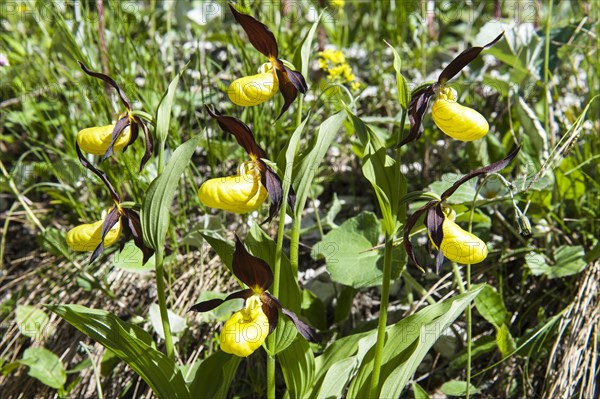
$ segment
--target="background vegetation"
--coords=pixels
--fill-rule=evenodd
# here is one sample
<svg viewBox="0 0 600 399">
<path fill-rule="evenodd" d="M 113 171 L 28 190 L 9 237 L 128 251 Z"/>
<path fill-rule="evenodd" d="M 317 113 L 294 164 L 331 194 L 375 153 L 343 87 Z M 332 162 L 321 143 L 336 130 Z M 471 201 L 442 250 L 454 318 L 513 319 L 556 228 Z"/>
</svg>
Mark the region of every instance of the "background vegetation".
<svg viewBox="0 0 600 399">
<path fill-rule="evenodd" d="M 41 304 L 72 303 L 108 310 L 151 333 L 162 344 L 151 265 L 143 267 L 131 245 L 110 247 L 100 261 L 88 265 L 87 256 L 67 250 L 63 236 L 72 225 L 94 221 L 111 200 L 101 183 L 79 165 L 74 145 L 77 132 L 86 127 L 108 124 L 121 110 L 114 93 L 81 72 L 77 59 L 116 78 L 136 108 L 154 115 L 170 81 L 187 65 L 175 94 L 166 158 L 183 141 L 200 135 L 200 143 L 176 193 L 166 251 L 169 308 L 179 316 L 173 323 L 179 362 L 190 368 L 216 351 L 219 325 L 230 313 L 224 308 L 204 317 L 186 312 L 198 299 L 230 291 L 237 285 L 205 238 L 231 239 L 233 231 L 246 234 L 254 220 L 265 218 L 267 208 L 245 217 L 203 208 L 195 192 L 207 177 L 230 175 L 246 155 L 208 119 L 202 105 L 210 104 L 247 122 L 272 160 L 284 160 L 285 147 L 296 126 L 295 109 L 275 121 L 280 95 L 263 106 L 243 109 L 227 101 L 226 88 L 233 79 L 255 73 L 263 58 L 252 49 L 222 2 L 182 1 L 104 1 L 102 12 L 93 1 L 22 1 L 2 1 L 0 13 L 0 228 L 0 299 L 1 303 L 0 388 L 3 397 L 98 397 L 152 397 L 148 386 L 119 359 L 43 308 Z M 301 146 L 308 144 L 321 122 L 346 105 L 385 142 L 396 142 L 402 124 L 391 45 L 402 57 L 402 72 L 412 89 L 436 78 L 443 67 L 470 44 L 483 45 L 505 30 L 505 38 L 472 63 L 453 83 L 462 101 L 488 117 L 491 132 L 482 140 L 467 144 L 448 140 L 427 116 L 423 138 L 402 148 L 402 166 L 410 192 L 421 190 L 440 194 L 460 174 L 502 158 L 514 137 L 524 148 L 506 178 L 512 183 L 513 202 L 499 179 L 490 180 L 479 194 L 473 229 L 490 247 L 490 257 L 472 270 L 473 285 L 487 284 L 475 302 L 473 317 L 473 384 L 484 397 L 554 397 L 558 392 L 593 397 L 598 369 L 600 192 L 598 159 L 600 152 L 598 33 L 598 7 L 594 1 L 350 1 L 280 1 L 247 1 L 247 9 L 274 30 L 282 57 L 300 67 L 302 41 L 324 10 L 309 56 L 309 92 L 304 99 L 304 118 L 310 113 Z M 359 274 L 378 263 L 347 256 L 360 245 L 347 237 L 372 237 L 365 250 L 380 244 L 376 195 L 361 172 L 362 149 L 353 125 L 347 121 L 317 171 L 302 223 L 299 277 L 303 291 L 302 315 L 323 333 L 323 342 L 312 349 L 318 354 L 338 338 L 375 327 L 381 297 L 377 285 L 361 280 Z M 405 397 L 425 394 L 461 395 L 452 381 L 465 381 L 465 319 L 457 319 L 423 360 Z M 437 275 L 433 266 L 423 272 L 409 265 L 392 285 L 391 323 L 460 292 L 456 272 L 448 262 Z M 144 146 L 137 143 L 102 166 L 126 200 L 140 202 L 158 171 L 155 157 L 142 174 L 137 173 Z M 260 351 L 240 364 L 229 392 L 234 397 L 264 397 L 265 353 Z M 318 54 L 325 49 L 341 50 L 353 74 L 331 78 Z M 476 194 L 471 186 L 455 201 L 458 214 L 464 213 Z M 419 256 L 434 265 L 425 235 L 418 235 Z M 46 365 L 32 360 L 32 348 L 46 348 L 58 357 L 45 356 Z M 265 229 L 273 238 L 275 223 Z"/>
</svg>

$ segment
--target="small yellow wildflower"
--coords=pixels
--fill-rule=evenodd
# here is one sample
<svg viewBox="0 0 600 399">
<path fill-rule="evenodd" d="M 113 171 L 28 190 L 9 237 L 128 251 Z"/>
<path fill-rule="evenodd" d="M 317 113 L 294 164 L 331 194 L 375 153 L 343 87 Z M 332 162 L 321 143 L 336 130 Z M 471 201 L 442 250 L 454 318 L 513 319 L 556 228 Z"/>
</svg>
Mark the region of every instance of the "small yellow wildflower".
<svg viewBox="0 0 600 399">
<path fill-rule="evenodd" d="M 344 53 L 338 50 L 325 50 L 320 52 L 318 61 L 320 69 L 328 73 L 327 78 L 329 80 L 337 83 L 344 84 L 350 83 L 351 90 L 357 91 L 360 87 L 360 83 L 356 81 L 356 77 L 353 72 L 351 66 L 346 61 Z"/>
</svg>

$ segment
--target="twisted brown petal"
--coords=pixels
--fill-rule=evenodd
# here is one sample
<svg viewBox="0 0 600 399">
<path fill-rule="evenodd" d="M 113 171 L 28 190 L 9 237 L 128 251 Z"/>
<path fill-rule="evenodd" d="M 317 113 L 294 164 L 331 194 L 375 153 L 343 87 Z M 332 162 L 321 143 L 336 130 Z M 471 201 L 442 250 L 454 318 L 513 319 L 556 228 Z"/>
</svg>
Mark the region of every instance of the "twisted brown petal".
<svg viewBox="0 0 600 399">
<path fill-rule="evenodd" d="M 104 220 L 102 225 L 101 236 L 101 241 L 95 249 L 90 259 L 91 264 L 104 250 L 104 240 L 107 234 L 118 221 L 121 216 L 117 207 L 115 205 L 111 210 L 106 216 Z"/>
<path fill-rule="evenodd" d="M 217 298 L 201 302 L 194 305 L 188 311 L 202 312 L 206 312 L 216 308 L 225 302 L 230 300 L 239 298 L 246 299 L 253 294 L 252 290 L 248 289 L 237 291 L 229 295 L 224 299 Z"/>
<path fill-rule="evenodd" d="M 76 150 L 79 160 L 84 167 L 91 171 L 99 177 L 102 181 L 109 191 L 111 196 L 116 203 L 121 203 L 120 197 L 108 179 L 106 174 L 94 167 L 85 157 L 82 153 L 80 147 L 76 142 Z"/>
<path fill-rule="evenodd" d="M 438 78 L 438 83 L 443 84 L 458 74 L 461 70 L 478 56 L 481 52 L 483 50 L 490 47 L 500 40 L 504 33 L 503 31 L 501 34 L 496 37 L 493 41 L 481 47 L 472 47 L 465 50 L 450 62 L 450 63 L 441 73 Z"/>
<path fill-rule="evenodd" d="M 126 109 L 130 111 L 132 108 L 130 103 L 125 94 L 118 85 L 112 78 L 107 75 L 97 72 L 91 70 L 84 64 L 80 61 L 77 61 L 82 70 L 87 74 L 91 76 L 102 80 L 110 85 L 117 90 L 117 92 L 122 102 Z"/>
<path fill-rule="evenodd" d="M 268 58 L 278 58 L 278 46 L 274 35 L 270 29 L 265 25 L 249 15 L 238 12 L 230 2 L 229 6 L 236 20 L 246 32 L 251 43 L 256 49 Z"/>
</svg>

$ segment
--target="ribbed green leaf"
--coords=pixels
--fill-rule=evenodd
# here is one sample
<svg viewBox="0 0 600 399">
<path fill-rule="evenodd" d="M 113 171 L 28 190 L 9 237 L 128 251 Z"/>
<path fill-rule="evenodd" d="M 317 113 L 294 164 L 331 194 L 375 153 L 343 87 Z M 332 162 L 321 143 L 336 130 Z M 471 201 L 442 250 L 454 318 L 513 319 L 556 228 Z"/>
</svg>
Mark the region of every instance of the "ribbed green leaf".
<svg viewBox="0 0 600 399">
<path fill-rule="evenodd" d="M 170 83 L 167 91 L 162 99 L 157 111 L 156 122 L 156 135 L 159 145 L 163 145 L 168 136 L 171 116 L 171 113 L 174 97 L 179 80 L 186 67 L 184 67 L 174 78 Z"/>
<path fill-rule="evenodd" d="M 163 247 L 170 219 L 170 207 L 182 174 L 187 166 L 193 154 L 199 140 L 201 136 L 196 136 L 179 146 L 172 155 L 162 174 L 153 181 L 148 189 L 142 206 L 140 215 L 144 239 L 147 246 L 156 250 L 160 247 Z"/>
<path fill-rule="evenodd" d="M 480 292 L 481 288 L 468 292 L 442 302 L 429 306 L 415 314 L 404 319 L 386 329 L 387 339 L 384 346 L 380 382 L 381 391 L 379 397 L 394 398 L 399 397 L 426 354 L 446 328 L 452 324 L 461 314 L 468 305 Z M 352 382 L 349 388 L 348 397 L 365 397 L 369 395 L 370 382 L 373 366 L 374 348 L 372 348 L 361 365 L 357 376 Z"/>
<path fill-rule="evenodd" d="M 305 205 L 313 179 L 320 164 L 343 124 L 346 117 L 346 113 L 341 111 L 328 118 L 320 126 L 315 137 L 308 146 L 308 151 L 299 157 L 298 163 L 294 165 L 295 172 L 296 212 L 296 216 L 300 217 Z"/>
<path fill-rule="evenodd" d="M 60 316 L 80 331 L 110 350 L 129 365 L 150 387 L 159 397 L 165 399 L 190 398 L 190 394 L 180 371 L 174 362 L 156 349 L 150 335 L 140 328 L 134 325 L 125 322 L 109 312 L 102 310 L 89 308 L 79 305 L 45 305 L 48 309 Z"/>
<path fill-rule="evenodd" d="M 304 398 L 312 386 L 315 374 L 315 365 L 313 353 L 309 345 L 303 337 L 298 335 L 295 341 L 283 351 L 278 354 L 284 378 L 290 398 Z"/>
<path fill-rule="evenodd" d="M 202 361 L 196 372 L 190 387 L 190 398 L 213 398 L 218 399 L 227 397 L 228 390 L 242 358 L 221 351 L 217 351 Z"/>
<path fill-rule="evenodd" d="M 407 81 L 401 72 L 402 61 L 400 55 L 392 45 L 386 42 L 393 52 L 394 58 L 393 66 L 396 73 L 396 77 L 398 94 L 398 99 L 401 106 L 404 111 L 406 111 L 408 107 L 410 99 L 410 90 L 408 87 Z"/>
</svg>

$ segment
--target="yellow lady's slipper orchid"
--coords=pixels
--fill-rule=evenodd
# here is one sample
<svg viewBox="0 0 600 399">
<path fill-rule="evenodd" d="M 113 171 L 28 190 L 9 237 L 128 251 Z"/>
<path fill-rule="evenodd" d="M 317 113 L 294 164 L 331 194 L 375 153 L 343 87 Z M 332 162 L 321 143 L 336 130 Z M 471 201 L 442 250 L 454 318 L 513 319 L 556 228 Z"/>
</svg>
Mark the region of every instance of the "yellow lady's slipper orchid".
<svg viewBox="0 0 600 399">
<path fill-rule="evenodd" d="M 442 225 L 443 237 L 440 248 L 446 258 L 458 263 L 465 264 L 474 264 L 482 262 L 488 256 L 488 250 L 486 244 L 479 238 L 473 234 L 461 228 L 454 222 L 455 218 L 455 211 L 445 213 L 445 217 Z"/>
<path fill-rule="evenodd" d="M 67 232 L 66 239 L 67 244 L 73 251 L 94 251 L 102 241 L 102 228 L 104 221 L 104 214 L 103 219 L 94 223 L 78 225 Z M 104 248 L 116 242 L 120 235 L 122 230 L 122 224 L 120 218 L 115 227 L 114 225 L 104 238 Z"/>
<path fill-rule="evenodd" d="M 254 161 L 247 161 L 240 165 L 237 175 L 220 178 L 209 179 L 202 184 L 198 191 L 198 196 L 200 200 L 205 206 L 224 210 L 235 213 L 247 213 L 258 209 L 268 196 L 268 193 L 261 181 L 261 175 Z"/>
<path fill-rule="evenodd" d="M 198 312 L 208 312 L 224 303 L 233 299 L 245 299 L 244 308 L 234 313 L 226 322 L 221 333 L 220 346 L 223 351 L 241 357 L 246 357 L 250 355 L 260 347 L 269 334 L 273 332 L 279 321 L 279 310 L 292 321 L 302 336 L 310 342 L 317 342 L 316 331 L 297 317 L 294 312 L 284 307 L 279 300 L 267 291 L 273 282 L 274 277 L 271 269 L 265 261 L 250 254 L 236 234 L 235 249 L 232 259 L 232 270 L 235 276 L 248 287 L 230 294 L 223 299 L 215 298 L 195 304 L 190 310 Z"/>
<path fill-rule="evenodd" d="M 258 105 L 272 98 L 279 90 L 277 75 L 273 66 L 271 63 L 265 63 L 260 68 L 258 74 L 240 78 L 232 82 L 228 90 L 228 95 L 231 101 L 237 105 L 244 106 L 253 106 Z"/>
<path fill-rule="evenodd" d="M 226 322 L 221 333 L 220 347 L 224 352 L 236 355 L 242 357 L 247 357 L 260 347 L 267 337 L 270 331 L 268 318 L 262 308 L 262 302 L 259 294 L 254 294 L 246 300 L 245 305 L 243 309 L 234 313 Z"/>
<path fill-rule="evenodd" d="M 432 118 L 436 125 L 447 135 L 457 140 L 464 141 L 471 141 L 479 139 L 485 136 L 489 130 L 489 126 L 487 121 L 480 113 L 473 109 L 462 105 L 457 102 L 457 93 L 455 89 L 447 87 L 441 89 L 432 107 Z"/>
<path fill-rule="evenodd" d="M 116 124 L 114 124 L 104 126 L 87 128 L 80 131 L 77 137 L 77 144 L 87 153 L 97 155 L 104 155 L 110 145 L 112 139 L 112 135 Z M 131 140 L 131 133 L 130 128 L 128 125 L 115 142 L 113 149 L 116 151 L 123 149 Z"/>
</svg>

